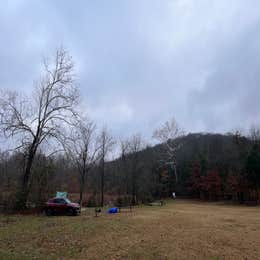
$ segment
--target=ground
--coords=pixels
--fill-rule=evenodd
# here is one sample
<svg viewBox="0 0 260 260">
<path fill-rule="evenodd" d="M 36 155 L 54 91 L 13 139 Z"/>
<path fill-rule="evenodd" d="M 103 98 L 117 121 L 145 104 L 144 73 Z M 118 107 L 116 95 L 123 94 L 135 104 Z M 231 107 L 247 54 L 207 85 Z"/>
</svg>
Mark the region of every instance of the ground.
<svg viewBox="0 0 260 260">
<path fill-rule="evenodd" d="M 0 259 L 260 259 L 260 207 L 233 206 L 222 203 L 212 203 L 193 201 L 177 200 L 168 202 L 163 206 L 142 206 L 134 208 L 133 212 L 125 211 L 115 215 L 104 213 L 98 217 L 94 217 L 94 209 L 88 209 L 79 217 L 59 216 L 50 217 L 40 216 L 8 216 L 0 215 Z"/>
</svg>

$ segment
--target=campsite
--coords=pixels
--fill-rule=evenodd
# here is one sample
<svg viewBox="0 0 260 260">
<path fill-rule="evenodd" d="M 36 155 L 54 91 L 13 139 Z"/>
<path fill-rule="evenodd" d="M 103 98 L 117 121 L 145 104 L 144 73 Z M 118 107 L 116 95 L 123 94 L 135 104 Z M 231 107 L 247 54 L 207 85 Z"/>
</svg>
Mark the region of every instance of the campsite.
<svg viewBox="0 0 260 260">
<path fill-rule="evenodd" d="M 91 259 L 127 259 L 242 260 L 260 260 L 260 27 L 260 0 L 101 0 L 97 1 L 27 0 L 0 1 L 0 108 L 0 260 L 26 259 Z"/>
<path fill-rule="evenodd" d="M 222 202 L 207 202 L 184 200 L 167 200 L 165 205 L 153 207 L 147 206 L 137 206 L 131 211 L 125 210 L 117 214 L 107 214 L 105 211 L 95 218 L 93 208 L 88 208 L 77 217 L 61 216 L 46 217 L 42 215 L 29 215 L 25 216 L 17 215 L 0 215 L 0 259 L 217 259 L 260 259 L 260 208 L 229 205 Z"/>
</svg>

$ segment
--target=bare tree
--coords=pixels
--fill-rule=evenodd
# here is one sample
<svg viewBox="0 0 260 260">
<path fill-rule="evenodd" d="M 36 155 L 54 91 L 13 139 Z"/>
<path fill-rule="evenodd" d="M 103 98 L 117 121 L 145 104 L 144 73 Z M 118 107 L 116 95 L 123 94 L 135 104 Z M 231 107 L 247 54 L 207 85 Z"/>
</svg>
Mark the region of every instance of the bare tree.
<svg viewBox="0 0 260 260">
<path fill-rule="evenodd" d="M 128 173 L 127 161 L 127 157 L 129 153 L 130 144 L 128 139 L 121 139 L 119 142 L 119 153 L 120 151 L 119 165 L 121 173 L 120 175 L 122 184 L 120 188 L 127 194 L 128 194 L 129 190 L 129 185 L 128 176 L 127 171 Z"/>
<path fill-rule="evenodd" d="M 90 171 L 94 166 L 98 158 L 98 152 L 100 148 L 95 135 L 96 127 L 93 121 L 86 119 L 82 119 L 78 121 L 74 128 L 73 128 L 70 136 L 65 143 L 65 147 L 67 154 L 74 164 L 77 169 L 79 174 L 80 192 L 80 198 L 79 203 L 82 204 L 82 200 L 85 189 L 87 176 Z"/>
<path fill-rule="evenodd" d="M 52 140 L 59 141 L 63 131 L 61 130 L 62 126 L 71 125 L 73 120 L 77 115 L 75 108 L 78 102 L 78 91 L 74 84 L 73 67 L 72 59 L 64 49 L 58 49 L 53 62 L 44 61 L 44 74 L 42 78 L 35 87 L 35 91 L 31 98 L 23 98 L 14 92 L 4 91 L 0 98 L 0 129 L 6 138 L 11 138 L 16 141 L 16 149 L 24 151 L 25 155 L 25 161 L 23 170 L 21 191 L 19 195 L 18 206 L 24 208 L 28 198 L 32 167 L 37 150 L 42 143 Z"/>
<path fill-rule="evenodd" d="M 101 172 L 100 185 L 101 195 L 100 206 L 103 207 L 104 203 L 104 188 L 105 170 L 105 162 L 115 143 L 114 139 L 112 137 L 106 128 L 104 127 L 101 132 L 99 138 L 99 142 L 100 150 L 99 154 L 100 158 L 100 174 Z"/>
<path fill-rule="evenodd" d="M 138 199 L 137 197 L 137 193 L 138 173 L 140 170 L 140 156 L 139 152 L 144 148 L 144 143 L 140 134 L 134 134 L 129 140 L 128 147 L 130 164 L 131 182 L 131 190 L 132 200 L 132 204 L 136 204 Z"/>
<path fill-rule="evenodd" d="M 165 122 L 161 127 L 154 131 L 153 136 L 156 140 L 163 144 L 163 146 L 165 150 L 165 154 L 161 160 L 159 161 L 164 165 L 169 165 L 173 168 L 175 176 L 176 184 L 178 181 L 178 176 L 176 167 L 177 163 L 176 153 L 181 146 L 180 142 L 176 142 L 177 138 L 183 135 L 183 131 L 181 130 L 180 129 L 174 117 L 170 120 Z"/>
<path fill-rule="evenodd" d="M 260 143 L 260 127 L 255 126 L 257 125 L 252 125 L 249 131 L 250 133 L 249 132 L 249 137 L 252 141 L 252 142 L 256 144 L 259 143 Z"/>
<path fill-rule="evenodd" d="M 4 187 L 6 185 L 9 189 L 10 178 L 10 174 L 8 172 L 8 161 L 10 158 L 10 154 L 8 152 L 4 152 L 0 151 L 0 189 Z"/>
</svg>

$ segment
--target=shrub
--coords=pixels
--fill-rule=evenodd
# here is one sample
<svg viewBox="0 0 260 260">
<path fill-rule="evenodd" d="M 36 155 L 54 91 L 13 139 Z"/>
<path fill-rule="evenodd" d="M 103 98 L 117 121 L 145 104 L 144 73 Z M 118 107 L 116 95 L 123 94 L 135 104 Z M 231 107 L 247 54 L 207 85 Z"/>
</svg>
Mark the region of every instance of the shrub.
<svg viewBox="0 0 260 260">
<path fill-rule="evenodd" d="M 116 199 L 115 206 L 120 208 L 124 206 L 124 199 L 121 197 L 119 197 Z"/>
<path fill-rule="evenodd" d="M 142 199 L 142 203 L 144 204 L 153 202 L 154 200 L 153 196 L 149 193 L 147 193 L 143 195 Z"/>
<path fill-rule="evenodd" d="M 11 212 L 15 210 L 16 204 L 17 202 L 16 193 L 12 192 L 6 193 L 8 192 L 3 192 L 0 197 L 0 211 L 5 212 Z"/>
<path fill-rule="evenodd" d="M 97 207 L 98 206 L 96 200 L 95 196 L 93 195 L 91 196 L 90 196 L 86 204 L 87 207 Z"/>
<path fill-rule="evenodd" d="M 120 207 L 118 208 L 122 207 L 126 207 L 131 205 L 132 197 L 127 195 L 123 196 L 122 198 L 122 196 L 117 198 L 115 204 L 115 206 Z"/>
</svg>

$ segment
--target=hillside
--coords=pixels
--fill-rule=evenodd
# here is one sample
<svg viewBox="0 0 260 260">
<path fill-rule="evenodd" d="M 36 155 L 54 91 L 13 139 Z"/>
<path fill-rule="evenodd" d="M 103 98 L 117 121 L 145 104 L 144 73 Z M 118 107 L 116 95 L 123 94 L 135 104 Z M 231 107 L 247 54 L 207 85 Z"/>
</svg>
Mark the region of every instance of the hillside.
<svg viewBox="0 0 260 260">
<path fill-rule="evenodd" d="M 179 178 L 178 184 L 175 181 L 173 171 L 169 166 L 163 166 L 160 162 L 164 155 L 164 145 L 160 144 L 153 147 L 149 147 L 135 154 L 130 154 L 123 163 L 121 159 L 108 163 L 109 173 L 107 177 L 108 184 L 107 189 L 112 191 L 115 186 L 118 193 L 130 192 L 132 188 L 126 183 L 131 183 L 131 178 L 136 178 L 136 186 L 138 186 L 138 192 L 144 196 L 151 193 L 158 197 L 160 192 L 166 196 L 170 196 L 172 190 L 177 190 L 180 195 L 190 195 L 189 184 L 191 180 L 192 168 L 194 164 L 199 164 L 203 175 L 207 175 L 207 171 L 216 170 L 221 177 L 224 185 L 229 173 L 239 174 L 244 171 L 246 161 L 252 145 L 251 141 L 245 137 L 239 138 L 233 135 L 209 134 L 195 133 L 197 134 L 191 134 L 178 138 L 175 142 L 181 144 L 180 148 L 177 152 L 177 170 Z M 131 171 L 136 171 L 132 177 Z M 122 164 L 128 165 L 123 168 Z"/>
</svg>

